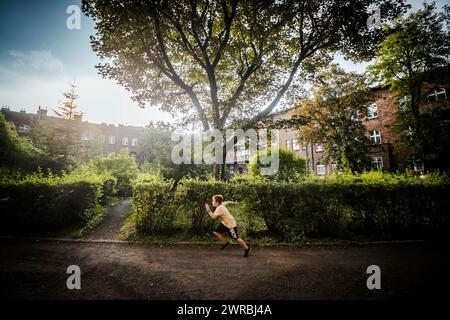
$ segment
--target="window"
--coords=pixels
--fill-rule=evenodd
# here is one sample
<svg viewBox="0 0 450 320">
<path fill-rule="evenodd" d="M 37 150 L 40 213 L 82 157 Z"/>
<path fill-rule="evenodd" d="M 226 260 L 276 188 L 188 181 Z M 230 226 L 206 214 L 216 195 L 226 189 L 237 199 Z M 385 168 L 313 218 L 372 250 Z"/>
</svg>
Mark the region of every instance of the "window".
<svg viewBox="0 0 450 320">
<path fill-rule="evenodd" d="M 316 144 L 316 152 L 323 152 L 323 145 L 322 144 L 318 144 L 317 146 Z"/>
<path fill-rule="evenodd" d="M 339 161 L 333 161 L 332 166 L 332 172 L 335 173 L 339 172 L 341 171 L 341 167 Z"/>
<path fill-rule="evenodd" d="M 372 103 L 368 108 L 368 119 L 373 119 L 378 118 L 378 108 L 376 103 Z"/>
<path fill-rule="evenodd" d="M 404 96 L 400 98 L 398 102 L 399 106 L 399 111 L 404 112 L 406 112 L 411 101 L 411 97 L 409 96 Z"/>
<path fill-rule="evenodd" d="M 409 139 L 411 142 L 414 138 L 414 129 L 410 126 L 407 127 L 409 128 L 404 131 L 405 134 Z"/>
<path fill-rule="evenodd" d="M 381 144 L 381 136 L 380 131 L 376 130 L 375 130 L 371 132 L 370 139 L 373 144 Z"/>
<path fill-rule="evenodd" d="M 20 124 L 18 128 L 18 132 L 21 133 L 28 133 L 30 130 L 30 126 L 25 124 Z"/>
<path fill-rule="evenodd" d="M 442 89 L 437 89 L 433 91 L 427 96 L 428 100 L 428 102 L 438 101 L 442 101 L 447 99 L 446 90 L 441 88 Z"/>
<path fill-rule="evenodd" d="M 290 140 L 286 140 L 285 142 L 286 146 L 286 149 L 290 149 Z"/>
<path fill-rule="evenodd" d="M 415 172 L 420 172 L 424 171 L 424 163 L 420 160 L 413 160 L 413 168 Z"/>
<path fill-rule="evenodd" d="M 94 136 L 93 133 L 92 133 L 88 131 L 84 132 L 83 132 L 81 136 L 81 140 L 83 141 L 87 141 L 94 140 Z"/>
<path fill-rule="evenodd" d="M 383 168 L 383 159 L 384 158 L 376 156 L 378 157 L 372 157 L 372 161 L 373 167 L 377 170 L 382 170 Z"/>
<path fill-rule="evenodd" d="M 115 144 L 115 136 L 109 136 L 108 139 L 108 143 L 112 145 L 113 144 Z"/>
<path fill-rule="evenodd" d="M 325 175 L 326 173 L 326 166 L 322 164 L 317 164 L 316 169 L 317 175 Z"/>
<path fill-rule="evenodd" d="M 298 144 L 298 140 L 296 139 L 292 139 L 292 147 L 294 151 L 296 151 L 300 150 L 300 145 Z"/>
<path fill-rule="evenodd" d="M 137 146 L 137 143 L 138 139 L 136 138 L 132 138 L 131 145 L 133 146 Z"/>
<path fill-rule="evenodd" d="M 129 140 L 128 137 L 123 137 L 122 140 L 122 145 L 127 146 L 129 144 Z"/>
<path fill-rule="evenodd" d="M 360 117 L 357 111 L 353 111 L 351 114 L 351 121 L 354 122 L 358 122 L 360 121 Z"/>
</svg>

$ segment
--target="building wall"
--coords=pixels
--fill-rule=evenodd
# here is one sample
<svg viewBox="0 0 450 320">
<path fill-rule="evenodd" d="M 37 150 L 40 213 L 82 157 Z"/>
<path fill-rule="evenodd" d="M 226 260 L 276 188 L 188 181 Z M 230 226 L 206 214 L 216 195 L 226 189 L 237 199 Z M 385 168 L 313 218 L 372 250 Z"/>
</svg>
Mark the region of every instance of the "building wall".
<svg viewBox="0 0 450 320">
<path fill-rule="evenodd" d="M 79 121 L 81 135 L 79 140 L 88 142 L 96 140 L 100 142 L 103 146 L 105 153 L 109 155 L 118 153 L 123 149 L 127 149 L 131 155 L 138 156 L 138 147 L 141 134 L 144 128 L 140 127 L 120 125 L 97 124 L 79 120 L 67 120 L 47 115 L 47 110 L 39 108 L 36 114 L 27 113 L 23 111 L 14 111 L 7 107 L 2 107 L 1 111 L 7 120 L 13 122 L 19 135 L 26 135 L 30 132 L 28 131 L 19 130 L 25 126 L 27 126 L 29 130 L 38 123 L 46 120 L 63 122 L 66 121 Z M 109 137 L 115 137 L 115 144 L 109 143 Z M 128 138 L 128 143 L 127 145 L 123 143 L 123 138 Z M 133 145 L 133 139 L 136 139 L 136 145 Z"/>
</svg>

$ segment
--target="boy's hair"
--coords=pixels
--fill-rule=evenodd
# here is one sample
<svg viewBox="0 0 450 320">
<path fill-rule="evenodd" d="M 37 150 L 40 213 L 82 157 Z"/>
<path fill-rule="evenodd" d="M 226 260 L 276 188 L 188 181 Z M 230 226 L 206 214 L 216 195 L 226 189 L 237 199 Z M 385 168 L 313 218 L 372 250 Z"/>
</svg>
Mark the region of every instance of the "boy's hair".
<svg viewBox="0 0 450 320">
<path fill-rule="evenodd" d="M 215 195 L 214 194 L 213 199 L 216 201 L 220 204 L 222 204 L 223 200 L 223 196 L 221 195 Z"/>
</svg>

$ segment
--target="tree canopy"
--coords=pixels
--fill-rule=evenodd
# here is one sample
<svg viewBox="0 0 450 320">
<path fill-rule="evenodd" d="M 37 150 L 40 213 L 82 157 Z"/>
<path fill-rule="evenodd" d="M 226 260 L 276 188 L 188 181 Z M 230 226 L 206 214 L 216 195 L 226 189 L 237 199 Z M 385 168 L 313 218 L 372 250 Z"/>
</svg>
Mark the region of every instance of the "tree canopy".
<svg viewBox="0 0 450 320">
<path fill-rule="evenodd" d="M 445 169 L 449 167 L 448 154 L 450 143 L 448 124 L 450 119 L 447 111 L 440 109 L 441 101 L 434 101 L 432 108 L 421 108 L 428 103 L 425 82 L 444 82 L 450 66 L 450 6 L 444 6 L 442 11 L 436 10 L 435 4 L 425 4 L 423 8 L 407 16 L 403 16 L 393 21 L 390 34 L 382 41 L 377 49 L 374 62 L 369 68 L 369 74 L 375 80 L 384 85 L 390 86 L 393 91 L 398 93 L 399 97 L 396 120 L 392 129 L 394 135 L 396 148 L 395 152 L 400 160 L 400 167 L 413 166 L 416 162 L 425 163 L 427 169 Z M 434 76 L 439 74 L 439 80 Z"/>
<path fill-rule="evenodd" d="M 97 66 L 103 76 L 115 79 L 133 94 L 133 99 L 143 105 L 150 104 L 181 118 L 184 123 L 193 121 L 200 122 L 204 130 L 211 128 L 223 128 L 232 121 L 245 119 L 244 126 L 249 127 L 269 114 L 288 95 L 294 98 L 303 74 L 311 71 L 332 52 L 340 51 L 349 58 L 362 59 L 370 57 L 374 47 L 384 36 L 385 30 L 378 28 L 368 29 L 366 23 L 371 13 L 368 9 L 372 4 L 380 7 L 382 21 L 388 21 L 405 10 L 404 1 L 380 0 L 356 0 L 350 1 L 328 0 L 279 1 L 247 0 L 223 0 L 219 1 L 199 0 L 128 0 L 118 1 L 96 0 L 83 0 L 83 12 L 95 20 L 97 33 L 91 37 L 93 49 L 104 61 Z"/>
</svg>

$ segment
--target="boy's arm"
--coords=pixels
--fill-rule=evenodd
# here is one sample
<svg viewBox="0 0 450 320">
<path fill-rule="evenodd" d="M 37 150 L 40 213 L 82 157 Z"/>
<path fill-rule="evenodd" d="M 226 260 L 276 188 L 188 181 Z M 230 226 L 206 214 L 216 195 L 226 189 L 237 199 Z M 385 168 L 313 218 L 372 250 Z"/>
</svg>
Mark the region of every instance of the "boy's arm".
<svg viewBox="0 0 450 320">
<path fill-rule="evenodd" d="M 209 204 L 205 203 L 205 208 L 211 218 L 214 220 L 220 215 L 220 209 L 216 209 L 215 212 L 211 212 L 213 211 L 211 210 Z"/>
<path fill-rule="evenodd" d="M 230 204 L 237 204 L 237 202 L 233 201 L 224 201 L 222 204 L 226 206 Z"/>
</svg>

